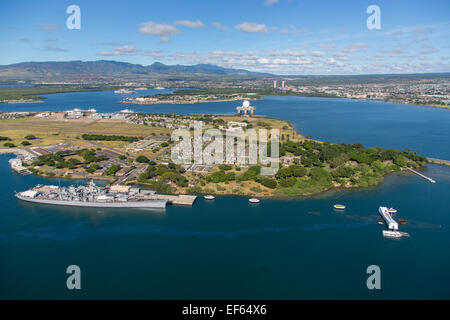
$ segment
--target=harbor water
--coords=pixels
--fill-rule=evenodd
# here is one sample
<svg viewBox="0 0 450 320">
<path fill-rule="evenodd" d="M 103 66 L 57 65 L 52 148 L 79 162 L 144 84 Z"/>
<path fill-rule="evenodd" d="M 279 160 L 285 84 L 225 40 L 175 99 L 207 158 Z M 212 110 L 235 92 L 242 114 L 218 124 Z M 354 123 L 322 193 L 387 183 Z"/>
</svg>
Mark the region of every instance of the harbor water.
<svg viewBox="0 0 450 320">
<path fill-rule="evenodd" d="M 250 204 L 245 197 L 217 197 L 212 202 L 199 198 L 192 207 L 168 206 L 165 210 L 68 208 L 21 202 L 14 197 L 14 191 L 23 191 L 39 183 L 67 185 L 84 181 L 53 180 L 34 176 L 22 176 L 11 171 L 7 162 L 14 155 L 0 155 L 0 198 L 2 205 L 0 212 L 0 298 L 51 298 L 74 299 L 84 298 L 201 299 L 303 299 L 307 298 L 408 299 L 450 298 L 450 228 L 450 211 L 448 207 L 450 184 L 450 167 L 431 165 L 419 171 L 437 181 L 433 184 L 411 173 L 404 172 L 388 175 L 380 186 L 366 189 L 336 190 L 311 197 L 288 199 L 262 199 L 259 204 Z M 312 98 L 268 97 L 254 103 L 259 114 L 290 120 L 301 133 L 332 142 L 360 142 L 366 145 L 420 150 L 423 155 L 450 160 L 450 111 L 377 102 Z M 49 99 L 40 104 L 14 105 L 0 105 L 0 109 L 42 110 L 94 107 L 100 112 L 115 111 L 125 108 L 112 92 L 90 93 L 48 94 Z M 187 105 L 127 106 L 137 111 L 191 113 L 233 113 L 235 102 Z M 380 205 L 399 209 L 396 217 L 406 219 L 408 223 L 399 229 L 412 237 L 395 240 L 383 238 L 378 209 Z M 68 290 L 66 286 L 66 267 L 77 264 L 81 269 L 81 290 Z M 367 290 L 367 268 L 377 264 L 381 270 L 381 290 Z M 332 210 L 335 203 L 346 204 L 346 211 Z M 104 95 L 110 95 L 112 100 L 106 105 Z"/>
</svg>

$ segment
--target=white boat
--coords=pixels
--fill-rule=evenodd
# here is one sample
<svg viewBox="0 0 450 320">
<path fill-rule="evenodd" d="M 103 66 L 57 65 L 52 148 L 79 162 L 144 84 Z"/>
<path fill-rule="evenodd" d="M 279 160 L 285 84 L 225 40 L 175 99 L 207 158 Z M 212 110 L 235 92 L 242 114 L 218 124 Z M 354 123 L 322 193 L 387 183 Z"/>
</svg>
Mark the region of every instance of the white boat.
<svg viewBox="0 0 450 320">
<path fill-rule="evenodd" d="M 345 210 L 346 208 L 346 206 L 341 204 L 336 204 L 332 207 L 335 209 L 340 210 Z"/>
<path fill-rule="evenodd" d="M 401 232 L 389 230 L 383 230 L 382 233 L 383 231 L 383 235 L 384 237 L 395 238 L 400 238 L 404 235 Z"/>
<path fill-rule="evenodd" d="M 390 214 L 396 214 L 397 212 L 397 210 L 393 208 L 389 208 L 388 211 Z"/>
<path fill-rule="evenodd" d="M 205 195 L 204 198 L 206 200 L 213 200 L 216 198 L 212 195 Z"/>
<path fill-rule="evenodd" d="M 261 201 L 259 199 L 255 198 L 250 198 L 249 201 L 251 203 L 258 203 Z"/>
<path fill-rule="evenodd" d="M 159 90 L 163 90 L 166 88 L 159 86 L 158 86 L 154 89 Z"/>
</svg>

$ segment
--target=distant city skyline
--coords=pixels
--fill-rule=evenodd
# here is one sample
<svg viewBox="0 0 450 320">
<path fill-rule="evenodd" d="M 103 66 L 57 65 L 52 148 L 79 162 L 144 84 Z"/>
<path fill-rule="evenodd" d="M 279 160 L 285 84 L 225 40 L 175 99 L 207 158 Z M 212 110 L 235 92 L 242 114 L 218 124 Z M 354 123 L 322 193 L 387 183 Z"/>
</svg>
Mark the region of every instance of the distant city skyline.
<svg viewBox="0 0 450 320">
<path fill-rule="evenodd" d="M 284 75 L 361 74 L 450 72 L 450 2 L 437 0 L 361 1 L 262 0 L 236 1 L 131 1 L 43 1 L 35 2 L 18 0 L 0 3 L 0 65 L 29 61 L 112 60 L 148 65 L 157 62 L 188 65 L 202 63 L 207 63 L 225 67 Z M 71 5 L 78 5 L 81 10 L 81 30 L 69 30 L 66 26 L 67 15 L 66 8 Z M 371 15 L 365 12 L 370 5 L 378 5 L 381 11 L 381 30 L 368 30 L 366 20 Z"/>
</svg>

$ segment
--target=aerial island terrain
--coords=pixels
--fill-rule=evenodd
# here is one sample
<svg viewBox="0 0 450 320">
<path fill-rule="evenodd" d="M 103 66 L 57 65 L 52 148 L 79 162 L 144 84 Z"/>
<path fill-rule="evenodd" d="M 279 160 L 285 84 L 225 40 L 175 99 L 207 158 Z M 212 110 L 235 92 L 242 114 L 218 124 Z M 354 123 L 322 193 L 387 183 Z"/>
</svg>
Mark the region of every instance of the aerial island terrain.
<svg viewBox="0 0 450 320">
<path fill-rule="evenodd" d="M 64 111 L 32 112 L 15 112 L 11 110 L 0 113 L 1 153 L 15 153 L 20 155 L 15 168 L 20 171 L 48 177 L 105 180 L 112 185 L 127 185 L 140 184 L 164 194 L 202 194 L 239 195 L 263 197 L 278 197 L 311 195 L 334 188 L 372 187 L 383 181 L 383 176 L 392 172 L 423 166 L 429 161 L 415 150 L 383 149 L 379 147 L 366 148 L 356 140 L 353 144 L 330 143 L 299 134 L 290 122 L 258 115 L 233 115 L 232 109 L 225 115 L 195 114 L 184 115 L 168 113 L 162 114 L 133 112 L 133 105 L 174 104 L 190 104 L 206 102 L 257 100 L 269 95 L 286 96 L 340 97 L 367 100 L 378 100 L 443 108 L 449 108 L 448 87 L 450 82 L 448 74 L 343 76 L 293 76 L 285 77 L 237 69 L 228 69 L 210 65 L 172 66 L 156 63 L 148 66 L 104 60 L 87 62 L 32 62 L 0 66 L 0 81 L 9 84 L 0 87 L 0 101 L 4 106 L 10 103 L 43 102 L 48 94 L 73 92 L 113 90 L 121 99 L 125 109 L 117 112 L 102 113 L 82 107 Z M 240 129 L 280 129 L 280 155 L 278 172 L 271 176 L 261 175 L 261 164 L 246 165 L 230 164 L 209 165 L 196 163 L 176 164 L 171 161 L 170 151 L 180 141 L 172 141 L 171 136 L 174 129 L 187 129 L 193 134 L 195 123 L 200 123 L 204 130 L 214 128 L 222 131 Z M 177 88 L 162 92 L 153 92 L 150 96 L 139 92 L 148 88 Z"/>
<path fill-rule="evenodd" d="M 141 184 L 163 194 L 201 194 L 236 195 L 266 197 L 278 197 L 308 195 L 339 187 L 349 188 L 374 186 L 382 181 L 385 174 L 402 170 L 408 167 L 417 168 L 427 163 L 427 159 L 410 150 L 402 151 L 375 147 L 366 149 L 363 145 L 322 142 L 300 135 L 289 122 L 271 118 L 207 115 L 190 116 L 170 114 L 142 114 L 126 109 L 119 112 L 110 114 L 98 113 L 93 110 L 74 110 L 62 112 L 18 113 L 4 113 L 0 125 L 0 136 L 3 153 L 12 152 L 22 155 L 21 170 L 47 177 L 105 180 L 112 184 Z M 195 164 L 176 164 L 171 161 L 170 150 L 178 141 L 171 141 L 172 130 L 183 128 L 192 131 L 196 122 L 202 124 L 204 129 L 213 128 L 223 130 L 235 128 L 250 129 L 280 129 L 280 159 L 278 172 L 272 176 L 260 175 L 261 165 L 221 164 L 217 165 Z"/>
</svg>

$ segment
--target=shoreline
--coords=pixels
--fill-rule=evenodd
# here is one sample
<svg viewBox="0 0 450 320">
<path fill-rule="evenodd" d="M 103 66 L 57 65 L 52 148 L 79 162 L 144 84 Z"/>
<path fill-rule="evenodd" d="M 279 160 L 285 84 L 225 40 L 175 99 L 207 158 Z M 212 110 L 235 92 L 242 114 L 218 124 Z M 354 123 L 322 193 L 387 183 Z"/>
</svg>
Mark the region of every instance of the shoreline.
<svg viewBox="0 0 450 320">
<path fill-rule="evenodd" d="M 301 97 L 322 98 L 326 98 L 347 99 L 367 102 L 371 101 L 376 102 L 382 102 L 413 106 L 433 108 L 442 109 L 446 109 L 450 110 L 450 105 L 446 105 L 424 104 L 417 104 L 399 101 L 384 100 L 378 99 L 366 99 L 346 97 L 335 96 L 317 95 L 311 95 L 289 94 L 284 94 L 274 95 L 262 95 L 257 98 L 244 98 L 247 100 L 257 101 L 269 96 L 274 96 Z M 185 101 L 177 102 L 173 101 L 167 102 L 157 102 L 151 103 L 128 101 L 121 101 L 120 103 L 126 104 L 137 105 L 150 105 L 181 104 L 179 105 L 185 104 L 208 103 L 230 102 L 242 100 L 243 99 L 225 99 L 205 101 Z"/>
<path fill-rule="evenodd" d="M 408 171 L 406 168 L 402 168 L 398 171 L 393 171 L 382 175 L 382 180 L 376 184 L 371 186 L 358 186 L 354 185 L 344 186 L 335 186 L 322 190 L 316 192 L 290 195 L 269 195 L 247 194 L 243 194 L 230 192 L 226 193 L 218 193 L 212 192 L 195 194 L 198 196 L 203 196 L 207 194 L 211 194 L 215 196 L 231 196 L 254 197 L 265 199 L 282 199 L 305 198 L 316 196 L 328 192 L 336 190 L 343 190 L 375 188 L 384 182 L 385 176 L 396 173 L 404 173 Z M 108 182 L 106 184 L 114 184 L 118 179 L 106 176 L 89 176 L 85 177 L 81 175 L 61 176 L 54 176 L 37 173 L 32 173 L 32 175 L 43 178 L 50 179 L 79 180 L 83 180 L 90 179 L 96 181 Z M 24 149 L 18 148 L 12 148 L 13 150 L 2 148 L 0 148 L 0 155 L 5 154 L 23 155 L 23 152 L 28 152 Z M 450 166 L 450 160 L 446 160 L 427 157 L 428 163 L 437 165 Z M 145 187 L 151 187 L 151 184 L 147 183 L 139 183 L 137 180 L 127 181 L 126 185 L 133 185 L 133 184 Z M 172 193 L 168 195 L 180 196 L 181 195 L 187 195 L 187 193 Z M 427 166 L 426 164 L 416 169 L 421 169 Z"/>
<path fill-rule="evenodd" d="M 375 185 L 365 187 L 359 186 L 334 186 L 327 189 L 311 193 L 300 194 L 294 195 L 275 195 L 267 196 L 261 195 L 259 196 L 254 194 L 252 195 L 246 195 L 235 193 L 199 193 L 194 195 L 202 197 L 208 194 L 216 196 L 231 196 L 244 197 L 248 198 L 255 197 L 261 199 L 268 199 L 285 200 L 314 197 L 328 192 L 340 190 L 359 190 L 357 189 L 365 190 L 371 188 L 376 188 L 380 186 L 384 182 L 384 178 L 389 175 L 397 173 L 408 173 L 407 168 L 403 168 L 399 171 L 394 171 L 387 173 L 382 176 L 383 179 Z M 147 183 L 139 183 L 136 181 L 131 181 L 127 184 L 133 185 L 133 184 L 146 187 L 150 187 L 151 185 Z M 175 196 L 182 195 L 188 195 L 181 193 L 176 193 L 170 194 Z M 421 169 L 427 167 L 425 165 L 415 169 Z M 435 162 L 431 164 L 436 164 Z"/>
<path fill-rule="evenodd" d="M 332 96 L 325 94 L 297 94 L 293 93 L 285 94 L 279 93 L 278 95 L 268 94 L 258 94 L 258 97 L 246 97 L 245 100 L 254 100 L 252 101 L 260 100 L 268 96 L 281 96 L 300 97 L 323 98 L 328 98 L 347 99 L 361 101 L 388 102 L 405 105 L 434 108 L 450 110 L 450 105 L 422 104 L 418 104 L 399 101 L 395 101 L 378 99 L 365 99 L 348 97 Z M 101 89 L 89 90 L 79 90 L 75 89 L 63 92 L 48 92 L 36 95 L 36 96 L 31 95 L 31 99 L 24 99 L 2 100 L 0 103 L 11 104 L 21 104 L 28 103 L 32 104 L 37 103 L 43 103 L 47 98 L 42 95 L 54 94 L 58 94 L 80 92 L 100 92 L 104 91 L 115 90 L 115 88 L 99 88 Z M 140 105 L 153 105 L 176 104 L 187 104 L 189 105 L 199 103 L 210 103 L 229 102 L 243 100 L 240 98 L 234 98 L 230 99 L 224 99 L 205 101 L 188 101 L 174 102 L 176 101 L 148 103 L 143 102 L 141 103 L 130 100 L 130 101 L 125 100 L 119 102 L 123 104 Z M 172 90 L 175 88 L 167 88 Z"/>
<path fill-rule="evenodd" d="M 382 184 L 384 181 L 384 177 L 394 173 L 398 173 L 407 172 L 407 169 L 402 168 L 400 171 L 395 171 L 387 173 L 382 176 L 383 180 L 376 184 L 376 185 L 364 187 L 358 186 L 334 186 L 317 192 L 293 195 L 275 195 L 267 196 L 261 195 L 259 196 L 254 194 L 252 195 L 246 195 L 235 193 L 208 193 L 217 196 L 227 196 L 252 197 L 256 197 L 262 199 L 285 199 L 287 200 L 297 198 L 306 198 L 316 196 L 328 192 L 336 190 L 343 190 L 375 188 Z M 47 179 L 62 179 L 67 181 L 74 180 L 86 180 L 86 178 L 81 176 L 61 177 L 56 176 L 52 176 L 36 173 L 32 173 L 33 176 L 35 176 Z M 109 185 L 113 183 L 118 179 L 113 179 L 106 177 L 87 177 L 94 181 L 101 181 L 103 182 L 107 181 Z M 137 185 L 145 187 L 150 187 L 151 185 L 147 183 L 139 183 L 134 180 L 126 183 L 126 185 Z M 176 196 L 183 195 L 189 195 L 185 193 L 171 193 L 170 195 Z M 203 196 L 207 194 L 207 193 L 200 193 L 194 195 L 198 196 Z M 0 148 L 0 155 L 9 153 L 2 153 Z M 426 165 L 420 167 L 421 168 L 426 167 Z"/>
</svg>

